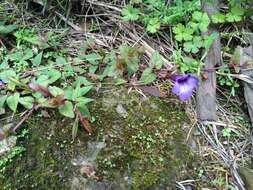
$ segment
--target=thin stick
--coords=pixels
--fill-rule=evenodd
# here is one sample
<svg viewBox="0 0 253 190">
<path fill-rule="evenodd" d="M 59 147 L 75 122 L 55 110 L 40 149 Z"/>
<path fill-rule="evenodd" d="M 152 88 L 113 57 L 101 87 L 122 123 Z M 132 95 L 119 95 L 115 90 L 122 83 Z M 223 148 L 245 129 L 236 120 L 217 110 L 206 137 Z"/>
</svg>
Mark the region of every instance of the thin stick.
<svg viewBox="0 0 253 190">
<path fill-rule="evenodd" d="M 32 114 L 34 111 L 36 107 L 34 104 L 32 108 L 22 119 L 12 130 L 14 132 L 29 118 Z"/>
</svg>

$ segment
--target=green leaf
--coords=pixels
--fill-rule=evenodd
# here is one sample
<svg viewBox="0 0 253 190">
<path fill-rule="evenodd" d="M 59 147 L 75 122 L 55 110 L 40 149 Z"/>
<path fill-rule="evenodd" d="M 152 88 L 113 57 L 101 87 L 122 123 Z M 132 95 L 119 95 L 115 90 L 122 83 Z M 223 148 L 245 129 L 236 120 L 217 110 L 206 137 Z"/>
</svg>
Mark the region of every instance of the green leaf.
<svg viewBox="0 0 253 190">
<path fill-rule="evenodd" d="M 64 98 L 68 100 L 72 100 L 73 94 L 74 89 L 71 87 L 66 87 L 64 90 Z"/>
<path fill-rule="evenodd" d="M 237 22 L 241 21 L 244 14 L 244 9 L 243 9 L 239 7 L 233 7 L 230 12 L 226 14 L 226 20 L 229 22 Z"/>
<path fill-rule="evenodd" d="M 188 41 L 192 40 L 193 36 L 194 35 L 192 35 L 194 31 L 193 30 L 192 28 L 185 28 L 185 26 L 180 23 L 181 24 L 176 25 L 176 27 L 173 27 L 173 33 L 177 34 L 175 35 L 175 39 L 180 42 L 184 40 L 187 41 Z"/>
<path fill-rule="evenodd" d="M 33 57 L 33 53 L 32 49 L 28 48 L 24 50 L 23 55 L 21 59 L 24 60 L 28 60 Z"/>
<path fill-rule="evenodd" d="M 90 113 L 88 108 L 86 107 L 88 106 L 82 105 L 77 105 L 77 108 L 80 112 L 83 117 L 88 118 L 90 117 Z"/>
<path fill-rule="evenodd" d="M 17 29 L 17 25 L 13 24 L 11 25 L 0 25 L 0 35 L 3 34 L 1 35 L 6 35 L 12 32 Z"/>
<path fill-rule="evenodd" d="M 6 70 L 5 70 L 1 72 L 0 73 L 0 80 L 5 81 L 3 82 L 7 82 L 9 77 L 11 77 L 15 78 L 16 76 L 16 74 L 14 70 L 10 69 Z"/>
<path fill-rule="evenodd" d="M 134 8 L 131 6 L 127 6 L 123 8 L 121 13 L 122 15 L 122 19 L 125 21 L 135 21 L 139 19 L 139 15 L 140 13 L 139 9 Z"/>
<path fill-rule="evenodd" d="M 152 55 L 151 57 L 150 64 L 151 67 L 156 67 L 157 69 L 161 69 L 164 63 L 164 62 L 161 57 L 158 51 L 155 51 Z"/>
<path fill-rule="evenodd" d="M 150 19 L 148 23 L 147 28 L 146 28 L 149 33 L 156 33 L 160 28 L 160 21 L 157 17 L 155 18 Z"/>
<path fill-rule="evenodd" d="M 185 42 L 184 45 L 184 51 L 189 53 L 189 52 L 193 53 L 197 53 L 199 51 L 199 47 L 200 49 L 203 45 L 203 44 L 202 40 L 200 36 L 195 36 L 192 41 Z"/>
<path fill-rule="evenodd" d="M 152 69 L 150 68 L 146 68 L 143 72 L 139 81 L 140 83 L 145 84 L 149 84 L 156 80 L 156 76 L 153 72 L 152 74 Z"/>
<path fill-rule="evenodd" d="M 65 101 L 65 104 L 58 107 L 58 109 L 61 115 L 62 113 L 62 115 L 70 118 L 74 118 L 75 116 L 73 109 L 73 104 L 69 101 Z"/>
<path fill-rule="evenodd" d="M 197 21 L 198 22 L 198 26 L 201 32 L 206 32 L 208 29 L 209 23 L 210 25 L 210 20 L 207 14 L 208 13 L 203 13 L 198 11 L 194 11 L 194 12 L 192 16 L 193 20 Z"/>
<path fill-rule="evenodd" d="M 218 37 L 218 33 L 215 32 L 210 35 L 206 37 L 205 36 L 204 42 L 204 46 L 207 51 L 211 46 L 214 40 Z"/>
<path fill-rule="evenodd" d="M 93 101 L 94 101 L 94 99 L 83 97 L 78 97 L 76 100 L 77 103 L 78 101 L 77 106 L 80 107 L 82 106 L 80 105 L 85 105 Z"/>
<path fill-rule="evenodd" d="M 51 84 L 55 82 L 59 79 L 61 78 L 61 72 L 55 69 L 50 69 L 48 72 L 48 74 L 49 78 L 48 83 Z"/>
<path fill-rule="evenodd" d="M 16 112 L 19 100 L 20 94 L 19 93 L 15 93 L 15 94 L 8 97 L 6 101 L 9 108 L 14 112 Z"/>
<path fill-rule="evenodd" d="M 211 18 L 213 23 L 217 24 L 218 23 L 224 23 L 226 20 L 226 16 L 223 14 L 219 12 L 220 13 L 217 13 L 213 15 L 212 16 Z"/>
<path fill-rule="evenodd" d="M 3 108 L 6 100 L 7 99 L 7 95 L 2 95 L 4 96 L 0 96 L 0 108 Z"/>
<path fill-rule="evenodd" d="M 91 90 L 93 86 L 92 85 L 90 86 L 82 87 L 81 89 L 80 84 L 79 82 L 76 86 L 76 87 L 73 92 L 72 96 L 72 100 L 74 101 L 78 98 L 81 97 L 87 93 Z"/>
<path fill-rule="evenodd" d="M 122 63 L 123 64 L 127 66 L 128 75 L 131 75 L 135 73 L 138 69 L 139 65 L 138 65 L 140 60 L 139 57 L 138 51 L 135 48 L 124 45 L 123 45 L 121 46 L 120 47 L 120 52 Z"/>
<path fill-rule="evenodd" d="M 56 64 L 63 65 L 67 63 L 66 59 L 63 57 L 58 56 L 56 59 Z"/>
<path fill-rule="evenodd" d="M 89 54 L 82 56 L 83 60 L 84 58 L 86 62 L 87 61 L 93 65 L 98 65 L 100 61 L 102 58 L 98 53 L 92 53 L 90 54 Z"/>
<path fill-rule="evenodd" d="M 35 56 L 32 60 L 32 64 L 35 66 L 39 66 L 40 65 L 42 60 L 43 52 L 41 52 Z"/>
<path fill-rule="evenodd" d="M 97 72 L 98 67 L 99 66 L 91 65 L 89 68 L 89 73 L 91 74 L 95 74 L 96 70 Z"/>
<path fill-rule="evenodd" d="M 33 107 L 34 99 L 34 98 L 30 96 L 25 96 L 27 97 L 20 97 L 19 99 L 19 103 L 23 105 L 25 108 L 30 109 Z"/>
<path fill-rule="evenodd" d="M 91 84 L 90 86 L 88 86 L 80 88 L 78 95 L 78 97 L 82 96 L 89 92 L 93 87 Z"/>
<path fill-rule="evenodd" d="M 49 86 L 48 89 L 50 93 L 51 94 L 55 97 L 59 96 L 64 95 L 64 91 L 60 88 L 55 86 Z"/>
</svg>

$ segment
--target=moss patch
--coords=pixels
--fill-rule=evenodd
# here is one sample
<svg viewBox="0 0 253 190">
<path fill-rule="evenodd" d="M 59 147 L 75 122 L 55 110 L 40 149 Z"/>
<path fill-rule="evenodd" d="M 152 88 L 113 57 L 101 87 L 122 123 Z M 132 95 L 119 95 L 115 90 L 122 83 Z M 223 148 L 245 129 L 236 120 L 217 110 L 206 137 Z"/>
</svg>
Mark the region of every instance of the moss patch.
<svg viewBox="0 0 253 190">
<path fill-rule="evenodd" d="M 125 89 L 118 89 L 94 95 L 95 103 L 91 105 L 91 114 L 95 120 L 92 126 L 96 129 L 92 136 L 88 136 L 81 127 L 79 130 L 78 136 L 75 142 L 71 142 L 72 121 L 64 119 L 53 114 L 49 119 L 42 118 L 38 115 L 34 116 L 27 121 L 26 126 L 21 127 L 29 130 L 28 135 L 26 139 L 18 143 L 25 147 L 26 150 L 21 157 L 17 157 L 12 163 L 6 166 L 4 174 L 0 179 L 0 189 L 82 189 L 87 188 L 92 190 L 99 189 L 131 189 L 135 190 L 150 189 L 166 189 L 166 187 L 172 187 L 175 180 L 181 180 L 186 178 L 191 175 L 196 162 L 194 156 L 186 144 L 184 144 L 185 134 L 182 128 L 189 124 L 189 120 L 186 115 L 184 110 L 184 106 L 174 99 L 170 98 L 162 100 L 154 97 L 146 98 L 137 93 L 130 93 L 129 95 Z M 80 175 L 80 165 L 74 165 L 72 160 L 86 160 L 89 156 L 89 145 L 98 144 L 95 142 L 102 142 L 107 145 L 96 156 L 92 162 L 95 168 L 98 180 L 90 179 Z"/>
</svg>

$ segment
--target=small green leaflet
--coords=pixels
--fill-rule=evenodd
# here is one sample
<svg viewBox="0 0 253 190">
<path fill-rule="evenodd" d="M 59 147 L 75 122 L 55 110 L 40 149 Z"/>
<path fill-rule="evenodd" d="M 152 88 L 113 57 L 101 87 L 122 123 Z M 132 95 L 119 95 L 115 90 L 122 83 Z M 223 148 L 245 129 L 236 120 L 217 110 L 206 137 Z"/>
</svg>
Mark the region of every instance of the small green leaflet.
<svg viewBox="0 0 253 190">
<path fill-rule="evenodd" d="M 184 45 L 184 51 L 187 52 L 196 53 L 200 50 L 198 49 L 201 48 L 203 44 L 202 39 L 200 36 L 195 36 L 192 41 L 185 42 Z"/>
<path fill-rule="evenodd" d="M 244 10 L 242 8 L 238 7 L 233 7 L 230 12 L 226 14 L 226 20 L 229 22 L 238 22 L 242 20 L 242 16 L 244 15 Z"/>
<path fill-rule="evenodd" d="M 32 60 L 32 64 L 35 66 L 39 66 L 40 65 L 42 60 L 43 52 L 41 52 L 35 56 Z"/>
<path fill-rule="evenodd" d="M 88 54 L 81 57 L 93 65 L 98 65 L 100 60 L 103 58 L 97 53 L 90 53 L 92 54 Z"/>
<path fill-rule="evenodd" d="M 154 18 L 150 19 L 150 20 L 146 28 L 149 33 L 156 33 L 160 28 L 160 20 L 157 18 Z"/>
<path fill-rule="evenodd" d="M 161 69 L 164 63 L 164 62 L 161 57 L 158 51 L 156 51 L 152 54 L 151 58 L 150 63 L 149 63 L 152 68 L 155 67 L 157 69 Z"/>
<path fill-rule="evenodd" d="M 127 6 L 123 8 L 121 13 L 122 15 L 122 19 L 125 21 L 135 21 L 139 19 L 139 15 L 140 13 L 139 9 L 134 8 L 131 6 Z"/>
<path fill-rule="evenodd" d="M 213 23 L 217 24 L 220 23 L 224 23 L 226 19 L 226 16 L 223 14 L 219 12 L 220 13 L 217 13 L 213 15 L 212 16 L 211 18 Z"/>
<path fill-rule="evenodd" d="M 75 116 L 73 109 L 73 104 L 69 101 L 65 101 L 65 104 L 64 105 L 60 105 L 58 108 L 58 109 L 61 115 L 62 114 L 64 116 L 71 118 L 74 118 Z"/>
<path fill-rule="evenodd" d="M 152 74 L 152 69 L 150 68 L 146 68 L 143 72 L 139 81 L 141 83 L 147 85 L 145 84 L 149 84 L 156 80 L 156 76 L 153 72 Z"/>
<path fill-rule="evenodd" d="M 7 95 L 2 95 L 4 96 L 0 96 L 0 108 L 3 108 L 4 106 L 4 104 L 7 98 Z"/>
<path fill-rule="evenodd" d="M 48 89 L 50 93 L 51 94 L 55 97 L 59 96 L 64 95 L 64 91 L 60 88 L 55 86 L 49 86 Z"/>
<path fill-rule="evenodd" d="M 27 97 L 20 97 L 19 99 L 19 103 L 23 105 L 25 108 L 30 109 L 33 107 L 34 99 L 34 98 L 30 96 L 25 96 Z"/>
<path fill-rule="evenodd" d="M 10 69 L 9 70 L 5 70 L 1 72 L 0 73 L 0 80 L 5 81 L 3 82 L 7 82 L 9 77 L 15 78 L 16 76 L 16 74 L 14 70 Z"/>
<path fill-rule="evenodd" d="M 20 94 L 18 93 L 16 93 L 8 97 L 6 101 L 9 108 L 14 112 L 16 112 L 19 100 Z"/>
<path fill-rule="evenodd" d="M 195 11 L 192 16 L 193 20 L 197 21 L 198 22 L 198 26 L 201 32 L 206 32 L 208 29 L 209 23 L 210 25 L 210 20 L 207 14 L 208 13 L 204 13 L 197 11 Z"/>
<path fill-rule="evenodd" d="M 6 35 L 12 32 L 17 29 L 17 25 L 13 24 L 11 25 L 0 25 L 0 35 Z"/>
<path fill-rule="evenodd" d="M 175 35 L 175 39 L 180 42 L 182 42 L 184 39 L 184 41 L 188 41 L 192 40 L 193 36 L 193 31 L 194 33 L 193 29 L 189 28 L 185 28 L 185 26 L 180 23 L 181 24 L 177 24 L 176 27 L 173 27 L 173 33 L 177 34 Z"/>
</svg>

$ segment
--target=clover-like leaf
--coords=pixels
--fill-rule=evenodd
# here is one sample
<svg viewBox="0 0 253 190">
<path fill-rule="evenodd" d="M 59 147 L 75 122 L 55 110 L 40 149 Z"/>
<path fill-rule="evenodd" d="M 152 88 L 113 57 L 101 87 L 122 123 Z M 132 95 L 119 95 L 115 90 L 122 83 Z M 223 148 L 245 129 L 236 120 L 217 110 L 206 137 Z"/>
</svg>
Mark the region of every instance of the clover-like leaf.
<svg viewBox="0 0 253 190">
<path fill-rule="evenodd" d="M 121 13 L 123 17 L 121 18 L 125 21 L 135 21 L 139 19 L 139 15 L 140 13 L 139 9 L 134 8 L 131 6 L 127 6 L 123 8 Z"/>
<path fill-rule="evenodd" d="M 160 28 L 160 20 L 157 18 L 152 18 L 148 23 L 147 28 L 146 28 L 149 33 L 156 33 Z"/>
<path fill-rule="evenodd" d="M 213 15 L 212 16 L 211 18 L 213 23 L 217 24 L 218 23 L 224 23 L 226 20 L 226 16 L 223 14 L 219 12 L 220 13 L 217 13 Z"/>
<path fill-rule="evenodd" d="M 244 10 L 241 8 L 237 7 L 233 7 L 230 12 L 226 14 L 226 20 L 229 22 L 238 22 L 242 20 L 242 16 L 244 15 Z"/>
<path fill-rule="evenodd" d="M 203 45 L 203 44 L 202 40 L 200 36 L 195 36 L 197 37 L 194 37 L 192 41 L 185 42 L 184 45 L 184 51 L 186 52 L 197 53 L 199 51 L 199 47 L 200 49 Z"/>
<path fill-rule="evenodd" d="M 201 32 L 206 32 L 208 29 L 209 23 L 210 25 L 210 20 L 207 14 L 208 13 L 204 13 L 197 11 L 195 11 L 192 16 L 192 18 L 193 20 L 198 22 L 198 27 Z"/>
<path fill-rule="evenodd" d="M 187 28 L 183 25 L 181 23 L 179 24 L 175 27 L 173 29 L 173 33 L 177 34 L 175 35 L 175 39 L 180 42 L 184 40 L 187 41 L 192 40 L 193 36 L 194 35 L 192 35 L 194 31 L 193 30 L 192 28 Z"/>
</svg>

